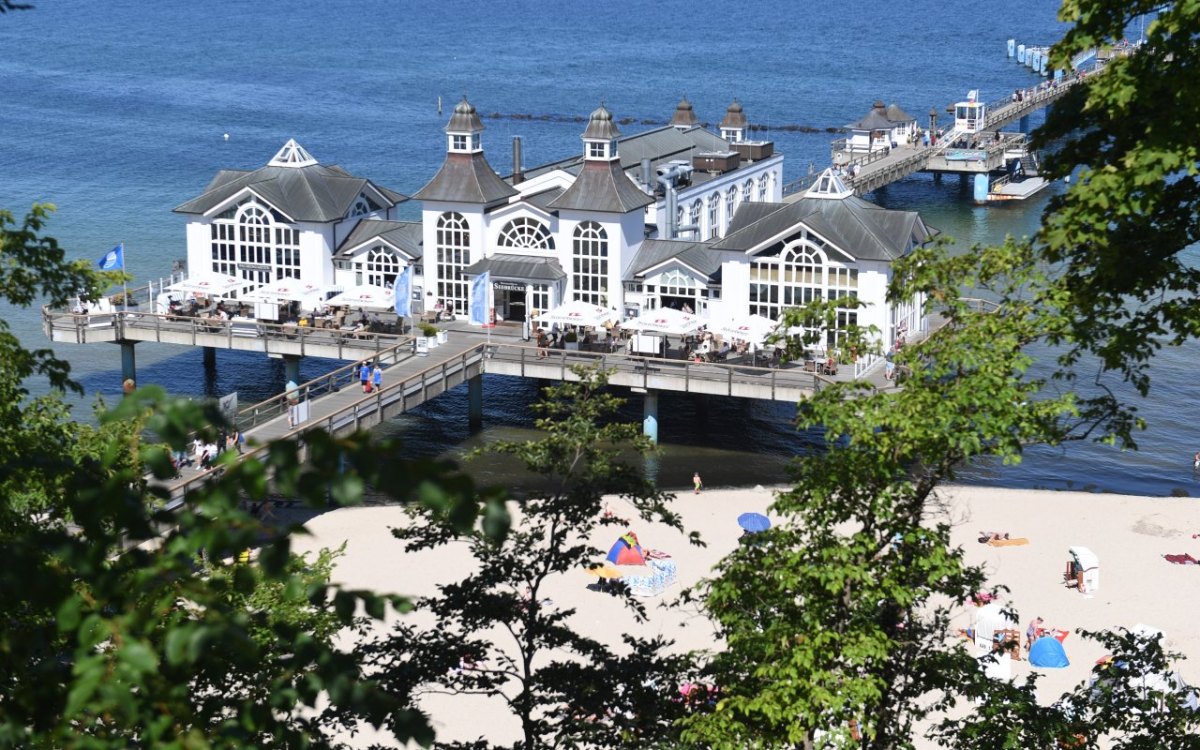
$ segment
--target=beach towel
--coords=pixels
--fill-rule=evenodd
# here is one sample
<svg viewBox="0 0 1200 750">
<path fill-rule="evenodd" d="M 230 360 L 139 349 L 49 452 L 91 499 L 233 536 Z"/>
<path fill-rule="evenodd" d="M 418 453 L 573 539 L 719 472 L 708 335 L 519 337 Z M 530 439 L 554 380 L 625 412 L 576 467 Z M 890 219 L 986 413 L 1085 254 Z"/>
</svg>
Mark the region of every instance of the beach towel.
<svg viewBox="0 0 1200 750">
<path fill-rule="evenodd" d="M 1168 554 L 1163 556 L 1169 563 L 1184 565 L 1195 565 L 1200 564 L 1200 562 L 1189 554 L 1183 553 L 1185 554 Z"/>
<path fill-rule="evenodd" d="M 989 545 L 995 547 L 1018 546 L 1028 545 L 1030 541 L 1026 538 L 1012 538 L 1010 539 L 992 539 L 986 542 Z"/>
</svg>

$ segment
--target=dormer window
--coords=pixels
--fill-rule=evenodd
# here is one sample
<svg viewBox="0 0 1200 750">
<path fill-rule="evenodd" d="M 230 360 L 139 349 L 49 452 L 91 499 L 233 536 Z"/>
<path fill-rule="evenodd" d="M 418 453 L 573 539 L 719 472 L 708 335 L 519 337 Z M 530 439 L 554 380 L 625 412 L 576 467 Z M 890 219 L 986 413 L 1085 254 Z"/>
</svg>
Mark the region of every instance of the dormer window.
<svg viewBox="0 0 1200 750">
<path fill-rule="evenodd" d="M 467 151 L 468 137 L 467 135 L 456 134 L 451 136 L 451 148 L 455 151 Z"/>
<path fill-rule="evenodd" d="M 739 143 L 742 139 L 742 131 L 738 129 L 724 129 L 722 132 L 722 138 L 732 143 Z"/>
<path fill-rule="evenodd" d="M 481 150 L 481 137 L 478 133 L 470 135 L 471 151 Z"/>
<path fill-rule="evenodd" d="M 588 158 L 607 158 L 607 147 L 605 143 L 599 142 L 590 142 L 588 145 Z"/>
</svg>

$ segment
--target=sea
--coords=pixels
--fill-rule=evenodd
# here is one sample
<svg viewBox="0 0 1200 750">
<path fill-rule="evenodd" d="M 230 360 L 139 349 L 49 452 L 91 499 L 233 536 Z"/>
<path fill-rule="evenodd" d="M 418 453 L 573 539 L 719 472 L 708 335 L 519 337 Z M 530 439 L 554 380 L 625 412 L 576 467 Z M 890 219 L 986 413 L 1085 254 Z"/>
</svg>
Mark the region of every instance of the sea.
<svg viewBox="0 0 1200 750">
<path fill-rule="evenodd" d="M 1048 46 L 1064 32 L 1054 0 L 1017 0 L 983 5 L 964 0 L 808 3 L 778 0 L 725 3 L 691 0 L 582 2 L 578 0 L 284 2 L 280 0 L 145 3 L 141 0 L 33 0 L 34 9 L 0 15 L 0 206 L 20 216 L 36 201 L 58 206 L 48 229 L 74 257 L 92 260 L 124 242 L 128 270 L 141 282 L 166 276 L 185 254 L 184 220 L 171 209 L 198 194 L 220 168 L 254 169 L 266 163 L 288 138 L 295 138 L 316 157 L 404 193 L 413 194 L 434 174 L 444 155 L 443 127 L 455 102 L 466 94 L 485 118 L 484 148 L 499 173 L 510 171 L 511 138 L 521 136 L 527 167 L 576 153 L 587 114 L 603 102 L 627 133 L 665 123 L 685 94 L 701 119 L 714 127 L 735 97 L 785 157 L 785 183 L 828 165 L 836 129 L 863 116 L 876 100 L 897 104 L 923 122 L 974 90 L 987 102 L 1042 80 L 1006 56 L 1006 41 Z M 1200 494 L 1190 456 L 1200 445 L 1200 408 L 1190 398 L 1198 347 L 1190 344 L 1158 353 L 1151 396 L 1136 403 L 1148 425 L 1135 452 L 1092 442 L 1029 450 L 1018 466 L 983 461 L 961 468 L 960 481 L 986 485 L 1157 495 Z M 820 447 L 819 435 L 796 433 L 786 404 L 664 395 L 660 402 L 662 454 L 648 466 L 665 488 L 685 487 L 698 469 L 709 487 L 786 483 L 791 457 Z M 488 376 L 484 431 L 468 434 L 465 393 L 450 394 L 380 428 L 380 435 L 401 438 L 408 454 L 460 456 L 495 439 L 522 439 L 535 435 L 529 408 L 539 384 Z M 1051 190 L 1028 202 L 983 207 L 972 204 L 970 183 L 916 176 L 868 196 L 885 207 L 917 211 L 965 249 L 1034 231 Z M 143 344 L 137 350 L 139 381 L 198 398 L 237 392 L 243 405 L 279 393 L 284 383 L 282 364 L 253 353 L 218 352 L 216 367 L 205 369 L 199 351 Z M 117 399 L 121 387 L 117 347 L 55 345 L 87 392 L 72 401 L 78 419 L 89 419 L 96 398 Z M 38 311 L 3 307 L 2 318 L 28 347 L 46 347 Z M 485 481 L 517 482 L 518 470 L 496 459 L 472 464 Z M 315 376 L 338 363 L 306 359 L 301 374 Z M 640 420 L 640 404 L 633 400 L 623 416 Z M 45 383 L 31 381 L 31 394 L 45 393 Z M 1120 382 L 1102 383 L 1133 398 Z"/>
</svg>

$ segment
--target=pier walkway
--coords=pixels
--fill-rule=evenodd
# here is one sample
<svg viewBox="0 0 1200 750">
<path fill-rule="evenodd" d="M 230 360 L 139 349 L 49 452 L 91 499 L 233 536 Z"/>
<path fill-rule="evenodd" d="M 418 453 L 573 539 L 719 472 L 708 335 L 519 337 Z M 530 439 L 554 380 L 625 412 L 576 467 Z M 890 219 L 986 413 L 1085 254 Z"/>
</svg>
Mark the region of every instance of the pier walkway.
<svg viewBox="0 0 1200 750">
<path fill-rule="evenodd" d="M 853 379 L 854 368 L 846 365 L 837 376 L 820 375 L 804 363 L 788 363 L 779 367 L 755 366 L 752 362 L 700 363 L 679 359 L 633 356 L 617 353 L 549 350 L 540 358 L 537 347 L 522 342 L 515 335 L 493 335 L 490 342 L 478 331 L 454 331 L 447 342 L 430 351 L 429 356 L 413 356 L 411 346 L 402 345 L 379 352 L 385 368 L 382 388 L 370 394 L 362 393 L 357 362 L 300 385 L 294 394 L 300 405 L 291 407 L 288 392 L 238 411 L 237 424 L 249 443 L 248 455 L 258 455 L 266 442 L 285 437 L 302 439 L 305 433 L 320 428 L 337 437 L 370 428 L 406 412 L 466 382 L 471 389 L 468 397 L 482 406 L 482 373 L 555 381 L 576 380 L 572 366 L 598 367 L 608 371 L 610 384 L 645 393 L 667 391 L 707 395 L 761 399 L 796 403 L 831 383 Z M 214 470 L 185 467 L 175 481 L 164 483 L 173 502 L 178 502 L 189 490 L 210 478 Z M 879 389 L 893 386 L 883 378 L 883 367 L 876 367 L 862 378 Z"/>
<path fill-rule="evenodd" d="M 1007 160 L 1017 158 L 1026 150 L 1026 136 L 1022 133 L 997 133 L 999 129 L 1053 103 L 1085 78 L 1084 74 L 1076 73 L 1051 82 L 1043 87 L 1028 90 L 1020 101 L 1002 100 L 987 105 L 984 124 L 979 133 L 969 134 L 958 132 L 951 126 L 940 131 L 931 146 L 902 144 L 890 149 L 879 149 L 866 153 L 847 151 L 845 139 L 835 141 L 832 148 L 834 164 L 846 170 L 843 182 L 861 196 L 920 171 L 939 173 L 986 174 L 1002 168 Z M 964 146 L 958 145 L 965 139 L 971 141 Z M 797 193 L 793 199 L 798 199 L 803 193 Z"/>
</svg>

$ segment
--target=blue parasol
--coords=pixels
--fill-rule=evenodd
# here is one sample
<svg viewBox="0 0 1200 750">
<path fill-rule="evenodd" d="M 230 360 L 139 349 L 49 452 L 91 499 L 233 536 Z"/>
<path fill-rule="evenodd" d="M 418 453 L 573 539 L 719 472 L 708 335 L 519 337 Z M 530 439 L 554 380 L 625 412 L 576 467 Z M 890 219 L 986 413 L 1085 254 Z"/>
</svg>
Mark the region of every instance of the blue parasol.
<svg viewBox="0 0 1200 750">
<path fill-rule="evenodd" d="M 771 522 L 767 517 L 759 513 L 751 512 L 740 514 L 737 520 L 740 527 L 751 533 L 756 533 L 764 531 L 771 527 Z"/>
</svg>

